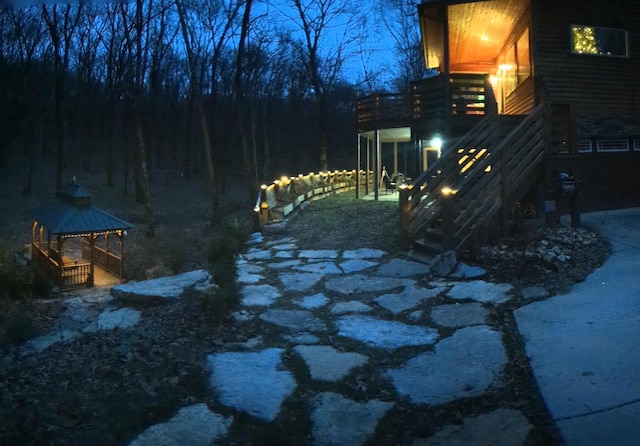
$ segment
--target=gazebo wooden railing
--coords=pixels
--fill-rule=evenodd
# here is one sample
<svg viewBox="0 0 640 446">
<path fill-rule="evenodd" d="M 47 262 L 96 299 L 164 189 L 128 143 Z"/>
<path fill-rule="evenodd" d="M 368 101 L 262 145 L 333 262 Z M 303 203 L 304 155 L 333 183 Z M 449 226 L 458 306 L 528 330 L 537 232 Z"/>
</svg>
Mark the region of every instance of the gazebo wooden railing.
<svg viewBox="0 0 640 446">
<path fill-rule="evenodd" d="M 49 249 L 48 243 L 43 243 L 42 245 L 38 242 L 33 242 L 31 251 L 32 261 L 37 268 L 45 274 L 47 278 L 56 284 L 59 288 L 66 288 L 76 286 L 82 286 L 90 284 L 91 266 L 91 262 L 81 260 L 67 261 L 53 248 Z"/>
</svg>

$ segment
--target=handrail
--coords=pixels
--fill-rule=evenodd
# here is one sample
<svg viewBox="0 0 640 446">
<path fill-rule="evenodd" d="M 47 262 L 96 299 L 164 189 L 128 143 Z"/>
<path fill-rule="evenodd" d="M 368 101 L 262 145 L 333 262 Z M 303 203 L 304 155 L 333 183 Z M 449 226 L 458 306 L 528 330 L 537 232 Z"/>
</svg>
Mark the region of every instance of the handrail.
<svg viewBox="0 0 640 446">
<path fill-rule="evenodd" d="M 399 207 L 403 248 L 406 249 L 419 232 L 432 223 L 441 220 L 446 249 L 460 250 L 479 227 L 506 205 L 512 204 L 526 192 L 522 186 L 529 179 L 544 157 L 544 107 L 542 103 L 535 109 L 501 141 L 496 141 L 498 121 L 497 115 L 488 115 L 471 130 L 461 138 L 426 172 L 414 180 L 410 186 L 401 190 Z"/>
<path fill-rule="evenodd" d="M 356 181 L 363 187 L 368 180 L 370 188 L 373 177 L 372 171 L 358 170 L 340 170 L 325 172 L 303 174 L 293 177 L 284 176 L 268 184 L 261 185 L 254 211 L 254 224 L 255 230 L 259 231 L 263 225 L 280 221 L 304 203 L 310 201 L 356 189 Z"/>
</svg>

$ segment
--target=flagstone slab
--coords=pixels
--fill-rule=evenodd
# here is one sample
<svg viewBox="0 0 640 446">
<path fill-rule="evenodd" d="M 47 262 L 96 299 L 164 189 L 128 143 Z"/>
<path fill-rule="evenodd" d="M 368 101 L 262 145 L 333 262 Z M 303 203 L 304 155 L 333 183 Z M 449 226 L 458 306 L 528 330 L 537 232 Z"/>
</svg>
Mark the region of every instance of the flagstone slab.
<svg viewBox="0 0 640 446">
<path fill-rule="evenodd" d="M 273 309 L 267 311 L 259 316 L 260 319 L 288 329 L 292 331 L 300 331 L 323 332 L 327 330 L 326 324 L 316 317 L 310 311 L 300 310 L 289 310 Z"/>
<path fill-rule="evenodd" d="M 369 346 L 387 349 L 394 349 L 407 346 L 432 345 L 439 336 L 437 331 L 428 327 L 409 325 L 395 321 L 389 321 L 361 315 L 347 315 L 339 318 L 336 323 L 339 335 L 359 341 Z"/>
<path fill-rule="evenodd" d="M 532 427 L 528 420 L 521 412 L 511 409 L 500 408 L 490 413 L 467 417 L 462 420 L 462 424 L 448 425 L 443 428 L 434 435 L 427 439 L 415 441 L 411 446 L 435 446 L 439 445 L 456 446 L 485 446 L 489 443 L 493 446 L 504 446 L 523 445 Z"/>
<path fill-rule="evenodd" d="M 293 243 L 283 243 L 281 244 L 274 245 L 273 244 L 272 249 L 279 251 L 290 251 L 295 249 L 297 244 Z"/>
<path fill-rule="evenodd" d="M 209 372 L 208 385 L 215 392 L 221 404 L 237 409 L 264 420 L 269 421 L 273 420 L 279 413 L 283 402 L 295 389 L 296 383 L 291 373 L 282 369 L 281 355 L 285 350 L 277 348 L 271 348 L 256 352 L 230 352 L 207 355 L 206 366 Z"/>
<path fill-rule="evenodd" d="M 324 274 L 314 273 L 297 272 L 295 273 L 283 273 L 279 274 L 279 279 L 285 291 L 307 291 L 318 283 L 324 276 Z"/>
<path fill-rule="evenodd" d="M 364 270 L 365 269 L 371 268 L 378 265 L 380 263 L 356 258 L 354 259 L 347 260 L 339 264 L 340 268 L 346 273 L 352 273 Z"/>
<path fill-rule="evenodd" d="M 456 328 L 475 325 L 484 325 L 488 311 L 479 303 L 463 303 L 461 304 L 442 305 L 433 308 L 431 312 L 431 319 L 440 326 Z"/>
<path fill-rule="evenodd" d="M 317 293 L 317 294 L 306 296 L 300 299 L 293 302 L 301 307 L 309 310 L 319 308 L 325 306 L 330 300 L 322 293 Z"/>
<path fill-rule="evenodd" d="M 312 399 L 313 410 L 311 415 L 313 443 L 316 446 L 333 446 L 342 445 L 357 446 L 363 444 L 374 432 L 380 420 L 394 404 L 377 400 L 371 400 L 364 402 L 357 402 L 346 398 L 338 394 L 330 392 L 323 392 Z"/>
<path fill-rule="evenodd" d="M 372 307 L 362 302 L 358 301 L 349 301 L 345 302 L 339 302 L 334 305 L 331 309 L 332 314 L 357 313 L 364 313 L 368 312 L 373 311 Z"/>
<path fill-rule="evenodd" d="M 126 329 L 134 326 L 140 321 L 140 313 L 139 311 L 127 308 L 122 308 L 118 309 L 106 309 L 98 316 L 97 325 L 98 330 L 108 330 L 117 328 L 122 329 Z"/>
<path fill-rule="evenodd" d="M 252 248 L 243 256 L 247 260 L 264 260 L 268 259 L 272 257 L 272 252 L 269 248 L 265 250 Z"/>
<path fill-rule="evenodd" d="M 181 408 L 174 417 L 164 423 L 157 424 L 148 428 L 136 437 L 128 446 L 180 446 L 184 445 L 197 446 L 209 446 L 216 440 L 227 435 L 229 428 L 233 421 L 233 416 L 225 417 L 211 411 L 205 403 L 201 403 Z"/>
<path fill-rule="evenodd" d="M 280 291 L 276 287 L 265 284 L 260 285 L 248 285 L 242 288 L 241 293 L 241 304 L 245 306 L 268 306 L 273 304 L 281 295 Z"/>
<path fill-rule="evenodd" d="M 342 255 L 343 258 L 348 259 L 364 259 L 373 258 L 378 259 L 388 254 L 385 251 L 377 249 L 364 248 L 360 248 L 355 250 L 345 250 Z"/>
<path fill-rule="evenodd" d="M 67 343 L 80 337 L 81 333 L 74 330 L 56 330 L 43 335 L 39 336 L 26 342 L 20 347 L 19 352 L 20 356 L 25 356 L 33 354 L 40 353 L 55 344 L 60 343 Z"/>
<path fill-rule="evenodd" d="M 279 251 L 275 253 L 273 257 L 275 258 L 282 259 L 290 259 L 295 257 L 295 253 L 292 251 Z"/>
<path fill-rule="evenodd" d="M 298 345 L 292 349 L 300 355 L 309 369 L 310 375 L 313 380 L 335 382 L 343 378 L 351 372 L 351 370 L 364 364 L 368 361 L 368 357 L 359 353 L 349 352 L 342 352 L 330 346 L 322 345 Z"/>
<path fill-rule="evenodd" d="M 506 354 L 501 339 L 500 333 L 492 330 L 487 326 L 474 326 L 460 329 L 451 336 L 442 340 L 435 345 L 433 351 L 422 353 L 409 360 L 401 368 L 387 370 L 385 376 L 389 378 L 398 393 L 416 404 L 439 405 L 458 399 L 482 395 L 491 386 L 498 386 L 502 384 L 500 374 L 506 362 Z"/>
<path fill-rule="evenodd" d="M 284 269 L 289 268 L 302 264 L 302 261 L 298 259 L 291 259 L 293 260 L 289 260 L 281 262 L 273 263 L 269 263 L 267 266 L 272 269 Z"/>
<path fill-rule="evenodd" d="M 325 286 L 328 290 L 347 295 L 362 292 L 387 291 L 395 288 L 413 285 L 417 282 L 413 280 L 387 277 L 376 277 L 360 274 L 355 274 L 347 276 L 337 277 L 329 279 L 325 282 Z"/>
<path fill-rule="evenodd" d="M 435 297 L 439 294 L 444 291 L 444 288 L 425 288 L 413 286 L 405 288 L 402 292 L 394 294 L 385 294 L 378 297 L 374 301 L 394 314 L 416 307 L 424 300 Z"/>
<path fill-rule="evenodd" d="M 298 253 L 299 258 L 316 259 L 334 259 L 338 257 L 338 252 L 335 250 L 302 250 Z"/>
<path fill-rule="evenodd" d="M 279 239 L 270 241 L 265 243 L 265 245 L 271 247 L 271 246 L 282 245 L 292 243 L 296 243 L 296 239 L 293 237 L 284 237 Z"/>
<path fill-rule="evenodd" d="M 479 280 L 464 282 L 454 282 L 453 286 L 446 295 L 450 298 L 458 300 L 469 299 L 483 303 L 488 303 L 499 304 L 508 301 L 510 298 L 506 293 L 513 289 L 512 285 L 504 283 L 498 284 Z"/>
<path fill-rule="evenodd" d="M 203 285 L 211 286 L 211 276 L 207 271 L 200 269 L 176 275 L 163 277 L 154 279 L 117 285 L 111 288 L 110 292 L 113 297 L 143 303 L 153 303 L 170 302 L 178 300 L 185 290 Z"/>
<path fill-rule="evenodd" d="M 310 263 L 293 267 L 295 271 L 324 274 L 342 274 L 342 270 L 337 267 L 333 262 L 325 261 L 321 261 L 323 262 Z"/>
<path fill-rule="evenodd" d="M 422 263 L 401 259 L 394 258 L 387 263 L 382 265 L 375 273 L 376 276 L 403 278 L 426 274 L 428 270 L 428 266 Z"/>
<path fill-rule="evenodd" d="M 245 284 L 254 284 L 264 279 L 262 275 L 258 274 L 265 270 L 264 268 L 258 265 L 253 264 L 245 262 L 237 262 L 237 282 Z"/>
</svg>

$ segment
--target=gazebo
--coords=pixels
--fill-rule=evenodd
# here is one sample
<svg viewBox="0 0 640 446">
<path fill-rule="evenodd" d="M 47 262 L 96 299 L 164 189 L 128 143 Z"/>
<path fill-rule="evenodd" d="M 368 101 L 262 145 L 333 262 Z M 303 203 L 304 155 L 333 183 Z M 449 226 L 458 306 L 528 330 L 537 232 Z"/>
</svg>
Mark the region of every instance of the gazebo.
<svg viewBox="0 0 640 446">
<path fill-rule="evenodd" d="M 91 204 L 91 194 L 81 186 L 73 182 L 64 186 L 57 196 L 58 200 L 38 210 L 34 213 L 31 231 L 31 254 L 33 264 L 60 288 L 79 286 L 92 287 L 96 281 L 96 274 L 105 273 L 115 276 L 119 280 L 123 276 L 123 243 L 125 232 L 131 228 L 131 224 Z"/>
</svg>

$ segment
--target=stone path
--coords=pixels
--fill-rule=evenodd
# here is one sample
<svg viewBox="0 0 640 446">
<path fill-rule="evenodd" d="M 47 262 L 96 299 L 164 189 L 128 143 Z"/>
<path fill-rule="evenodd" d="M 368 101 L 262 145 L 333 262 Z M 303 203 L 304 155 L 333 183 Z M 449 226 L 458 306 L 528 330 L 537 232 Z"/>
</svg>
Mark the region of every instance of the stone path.
<svg viewBox="0 0 640 446">
<path fill-rule="evenodd" d="M 209 444 L 224 440 L 236 419 L 255 418 L 257 423 L 277 422 L 292 395 L 304 395 L 309 433 L 309 445 L 360 445 L 373 437 L 382 420 L 400 406 L 421 407 L 443 405 L 459 399 L 478 397 L 504 385 L 501 375 L 507 360 L 501 333 L 488 326 L 485 318 L 493 306 L 510 300 L 511 285 L 490 283 L 480 280 L 425 280 L 428 265 L 391 257 L 379 250 L 309 250 L 299 246 L 294 238 L 265 241 L 260 234 L 252 235 L 247 251 L 238 262 L 241 290 L 240 309 L 233 314 L 237 325 L 260 324 L 262 334 L 241 344 L 222 345 L 202 359 L 210 392 L 220 404 L 228 408 L 224 415 L 215 413 L 202 403 L 180 408 L 173 418 L 144 430 L 131 445 Z M 503 409 L 459 420 L 458 424 L 446 426 L 431 439 L 415 437 L 415 444 L 470 444 L 469 439 L 495 434 L 495 444 L 521 445 L 532 426 L 519 411 Z M 134 309 L 112 307 L 106 295 L 101 312 L 91 303 L 78 298 L 65 301 L 70 312 L 63 314 L 65 329 L 23 347 L 24 354 L 36 353 L 56 342 L 65 342 L 87 331 L 134 327 L 140 316 Z M 162 280 L 117 286 L 111 292 L 120 302 L 147 298 L 165 301 L 179 298 L 185 288 L 206 287 L 207 273 L 200 271 Z M 483 272 L 473 271 L 474 278 Z"/>
</svg>

